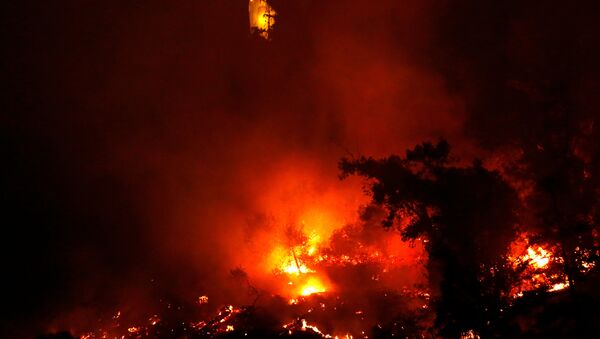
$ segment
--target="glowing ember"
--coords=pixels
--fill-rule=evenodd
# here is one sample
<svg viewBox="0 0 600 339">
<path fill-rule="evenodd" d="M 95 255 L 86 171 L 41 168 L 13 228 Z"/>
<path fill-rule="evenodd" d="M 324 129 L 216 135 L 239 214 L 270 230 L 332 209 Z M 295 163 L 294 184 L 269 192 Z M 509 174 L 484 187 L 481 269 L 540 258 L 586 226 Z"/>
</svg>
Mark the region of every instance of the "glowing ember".
<svg viewBox="0 0 600 339">
<path fill-rule="evenodd" d="M 552 286 L 549 290 L 550 292 L 562 290 L 568 287 L 569 286 L 568 282 L 564 282 L 562 283 L 557 283 Z"/>
<path fill-rule="evenodd" d="M 208 303 L 208 296 L 204 295 L 198 298 L 198 303 L 200 304 L 204 304 Z"/>
<path fill-rule="evenodd" d="M 305 331 L 312 332 L 319 335 L 324 338 L 334 338 L 330 334 L 326 334 L 321 331 L 317 326 L 308 324 L 305 318 L 300 318 L 290 323 L 282 326 L 282 327 L 287 330 L 289 335 L 292 335 L 296 331 Z"/>
<path fill-rule="evenodd" d="M 138 327 L 130 327 L 129 329 L 128 327 L 128 332 L 132 333 L 136 333 L 140 331 L 140 328 Z"/>
<path fill-rule="evenodd" d="M 478 339 L 481 337 L 473 330 L 468 330 L 470 331 L 462 332 L 460 338 L 463 339 Z"/>
<path fill-rule="evenodd" d="M 154 315 L 148 319 L 149 323 L 154 326 L 155 325 L 159 323 L 160 321 L 160 317 L 159 319 L 158 315 Z"/>
<path fill-rule="evenodd" d="M 306 320 L 304 319 L 302 319 L 302 330 L 310 329 L 315 332 L 321 334 L 323 333 L 316 327 L 317 326 L 307 324 Z"/>
</svg>

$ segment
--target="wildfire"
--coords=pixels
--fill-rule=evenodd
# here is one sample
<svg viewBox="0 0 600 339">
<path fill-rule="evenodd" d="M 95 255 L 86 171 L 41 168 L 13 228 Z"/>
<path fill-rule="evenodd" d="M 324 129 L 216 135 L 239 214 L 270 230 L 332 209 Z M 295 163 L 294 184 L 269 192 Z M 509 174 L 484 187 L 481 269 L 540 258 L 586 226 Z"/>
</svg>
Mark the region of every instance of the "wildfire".
<svg viewBox="0 0 600 339">
<path fill-rule="evenodd" d="M 208 303 L 208 296 L 204 295 L 203 295 L 198 298 L 198 303 L 200 304 L 204 304 Z"/>
<path fill-rule="evenodd" d="M 282 327 L 287 330 L 289 335 L 292 335 L 296 331 L 307 331 L 312 332 L 319 335 L 324 338 L 334 338 L 328 334 L 324 334 L 317 326 L 308 324 L 305 318 L 300 318 L 288 324 L 283 325 Z"/>
<path fill-rule="evenodd" d="M 529 238 L 529 234 L 523 234 L 513 242 L 509 258 L 512 262 L 513 268 L 520 272 L 520 280 L 517 285 L 513 288 L 511 295 L 515 298 L 523 296 L 524 292 L 541 289 L 551 292 L 559 291 L 568 287 L 568 282 L 563 272 L 559 267 L 563 262 L 563 258 L 555 255 L 555 248 L 546 244 L 531 244 Z"/>
<path fill-rule="evenodd" d="M 567 286 L 568 288 L 568 282 L 564 282 L 560 283 L 557 283 L 552 286 L 552 287 L 548 290 L 552 292 L 554 291 L 558 291 L 566 288 Z"/>
<path fill-rule="evenodd" d="M 291 297 L 290 302 L 299 296 L 308 296 L 313 294 L 326 292 L 329 290 L 326 276 L 316 270 L 316 267 L 323 257 L 320 253 L 322 237 L 317 231 L 317 229 L 324 229 L 327 222 L 330 222 L 330 218 L 327 214 L 311 212 L 313 213 L 306 213 L 300 222 L 301 228 L 288 228 L 286 235 L 286 243 L 291 244 L 287 249 L 284 243 L 274 247 L 270 256 L 270 261 L 274 263 L 274 270 L 277 275 L 284 275 L 289 296 Z M 305 232 L 303 228 L 307 228 L 309 223 L 311 228 L 310 232 Z"/>
<path fill-rule="evenodd" d="M 249 0 L 249 20 L 250 28 L 251 32 L 256 32 L 262 37 L 268 40 L 269 39 L 269 35 L 275 22 L 276 13 L 266 0 Z"/>
<path fill-rule="evenodd" d="M 136 333 L 140 331 L 140 327 L 130 327 L 129 329 L 128 327 L 128 332 L 131 333 Z"/>
<path fill-rule="evenodd" d="M 328 291 L 327 282 L 326 277 L 320 274 L 314 269 L 309 267 L 299 258 L 295 255 L 289 255 L 282 259 L 284 263 L 281 265 L 279 269 L 281 273 L 286 275 L 287 285 L 293 289 L 290 293 L 293 298 L 289 300 L 295 300 L 294 298 L 298 296 L 308 296 L 317 293 L 322 293 Z M 303 254 L 303 256 L 310 255 L 311 249 L 316 247 L 308 247 Z"/>
<path fill-rule="evenodd" d="M 534 268 L 539 269 L 543 268 L 547 266 L 551 258 L 551 253 L 538 245 L 537 249 L 530 247 L 527 248 L 527 254 L 522 257 L 521 260 L 523 262 L 528 261 Z"/>
<path fill-rule="evenodd" d="M 160 319 L 158 315 L 154 315 L 152 316 L 148 319 L 149 323 L 153 326 L 157 325 L 160 321 Z"/>
<path fill-rule="evenodd" d="M 299 275 L 309 273 L 315 271 L 305 266 L 307 265 L 300 261 L 293 255 L 288 256 L 284 258 L 282 263 L 279 269 L 283 272 L 289 275 Z"/>
<path fill-rule="evenodd" d="M 481 337 L 473 330 L 468 330 L 470 331 L 462 332 L 460 338 L 463 339 L 478 339 Z"/>
<path fill-rule="evenodd" d="M 301 295 L 306 296 L 316 293 L 320 293 L 328 291 L 327 290 L 323 283 L 316 277 L 312 277 L 308 279 L 308 280 L 302 287 L 300 293 Z"/>
<path fill-rule="evenodd" d="M 286 325 L 284 335 L 303 332 L 323 338 L 340 338 L 365 337 L 369 335 L 369 329 L 380 321 L 364 302 L 364 298 L 354 298 L 356 287 L 345 283 L 347 274 L 359 276 L 371 285 L 364 290 L 373 295 L 392 302 L 393 298 L 405 298 L 412 301 L 418 300 L 419 310 L 422 303 L 428 304 L 428 298 L 413 293 L 423 287 L 396 286 L 391 275 L 399 273 L 395 268 L 409 269 L 405 264 L 418 265 L 418 259 L 422 253 L 402 241 L 400 235 L 391 234 L 380 228 L 369 230 L 364 238 L 363 226 L 353 223 L 355 216 L 339 205 L 339 196 L 333 195 L 325 199 L 305 201 L 302 197 L 300 204 L 291 210 L 286 210 L 286 205 L 281 206 L 271 220 L 273 227 L 256 237 L 259 257 L 250 255 L 244 257 L 241 267 L 249 269 L 244 284 L 252 285 L 253 292 L 262 297 L 258 301 L 265 306 L 271 296 L 280 302 L 282 296 L 289 308 L 281 313 L 281 325 L 288 316 L 298 317 L 294 324 Z M 172 323 L 169 315 L 146 317 L 148 322 L 103 326 L 108 329 L 107 336 L 113 338 L 144 338 L 167 331 L 182 330 L 181 334 L 203 337 L 229 336 L 232 332 L 244 335 L 246 330 L 253 330 L 242 319 L 253 315 L 254 308 L 229 305 L 221 308 L 212 319 L 196 319 L 186 322 Z M 214 312 L 210 308 L 218 305 L 218 298 L 200 293 L 195 302 L 196 306 L 202 308 L 202 312 Z M 274 198 L 273 206 L 278 206 L 278 199 Z M 100 332 L 106 330 L 95 331 L 96 338 Z M 309 313 L 312 318 L 304 319 Z"/>
</svg>

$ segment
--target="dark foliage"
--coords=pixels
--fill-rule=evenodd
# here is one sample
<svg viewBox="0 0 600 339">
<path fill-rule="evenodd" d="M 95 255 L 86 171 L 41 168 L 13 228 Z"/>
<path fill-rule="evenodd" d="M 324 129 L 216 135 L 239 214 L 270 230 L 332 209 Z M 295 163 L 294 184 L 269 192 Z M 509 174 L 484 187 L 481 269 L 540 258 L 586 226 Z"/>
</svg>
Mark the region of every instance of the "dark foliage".
<svg viewBox="0 0 600 339">
<path fill-rule="evenodd" d="M 569 277 L 572 289 L 576 287 L 583 255 L 587 261 L 598 259 L 589 257 L 599 249 L 593 244 L 598 242 L 598 203 L 600 159 L 600 145 L 598 95 L 600 87 L 598 65 L 600 53 L 598 29 L 598 3 L 591 1 L 572 3 L 561 1 L 549 1 L 542 3 L 525 3 L 521 1 L 486 2 L 465 0 L 452 3 L 450 10 L 441 3 L 442 13 L 436 20 L 434 49 L 446 52 L 434 54 L 434 65 L 445 77 L 448 87 L 464 96 L 467 113 L 465 132 L 481 146 L 493 152 L 501 153 L 509 148 L 519 155 L 510 161 L 513 167 L 506 171 L 511 181 L 531 188 L 520 211 L 522 227 L 540 234 L 546 241 L 560 244 L 565 262 L 565 272 Z"/>
<path fill-rule="evenodd" d="M 382 159 L 362 158 L 355 160 L 344 159 L 340 162 L 341 176 L 358 175 L 369 178 L 369 188 L 373 204 L 385 206 L 389 216 L 382 222 L 386 228 L 398 225 L 405 239 L 414 240 L 423 237 L 429 240 L 426 247 L 429 255 L 428 271 L 433 288 L 440 289 L 436 307 L 437 313 L 436 324 L 442 335 L 453 337 L 472 328 L 483 334 L 494 334 L 494 324 L 499 318 L 499 312 L 508 286 L 503 256 L 514 234 L 516 195 L 513 189 L 495 172 L 487 170 L 478 160 L 466 168 L 453 165 L 449 156 L 450 148 L 447 142 L 441 141 L 436 144 L 424 143 L 407 152 L 405 157 L 392 156 Z"/>
</svg>

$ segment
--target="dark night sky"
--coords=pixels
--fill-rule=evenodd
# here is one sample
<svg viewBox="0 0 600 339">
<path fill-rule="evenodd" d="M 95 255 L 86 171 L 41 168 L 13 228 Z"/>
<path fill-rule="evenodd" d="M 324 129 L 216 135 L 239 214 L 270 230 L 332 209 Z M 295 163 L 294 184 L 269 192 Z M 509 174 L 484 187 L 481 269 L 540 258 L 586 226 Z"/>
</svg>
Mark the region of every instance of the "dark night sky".
<svg viewBox="0 0 600 339">
<path fill-rule="evenodd" d="M 271 1 L 280 15 L 270 43 L 248 35 L 246 0 L 148 1 L 22 1 L 2 5 L 2 32 L 5 37 L 2 68 L 3 103 L 0 118 L 2 154 L 2 264 L 5 287 L 2 305 L 6 330 L 27 326 L 26 333 L 39 333 L 63 314 L 108 310 L 125 300 L 143 300 L 151 293 L 194 299 L 197 289 L 218 281 L 219 271 L 230 269 L 246 217 L 265 212 L 255 199 L 272 188 L 274 176 L 283 168 L 309 167 L 307 177 L 316 186 L 338 185 L 336 163 L 347 152 L 379 156 L 402 151 L 418 141 L 446 137 L 461 155 L 486 157 L 489 152 L 531 138 L 547 129 L 559 128 L 546 120 L 544 113 L 570 106 L 574 119 L 597 116 L 598 96 L 599 22 L 597 5 L 555 1 L 378 1 L 376 6 L 368 1 Z M 235 244 L 223 240 L 230 235 Z"/>
</svg>

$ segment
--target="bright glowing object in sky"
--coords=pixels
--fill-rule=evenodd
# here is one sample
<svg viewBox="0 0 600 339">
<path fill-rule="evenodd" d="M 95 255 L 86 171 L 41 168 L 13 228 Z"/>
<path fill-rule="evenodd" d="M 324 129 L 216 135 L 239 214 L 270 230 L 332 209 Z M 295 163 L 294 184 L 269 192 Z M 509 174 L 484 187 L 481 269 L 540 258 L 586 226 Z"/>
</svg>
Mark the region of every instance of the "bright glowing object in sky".
<svg viewBox="0 0 600 339">
<path fill-rule="evenodd" d="M 250 29 L 251 33 L 256 33 L 262 37 L 269 40 L 269 34 L 272 30 L 275 23 L 275 19 L 276 13 L 266 0 L 249 0 L 249 21 Z"/>
</svg>

